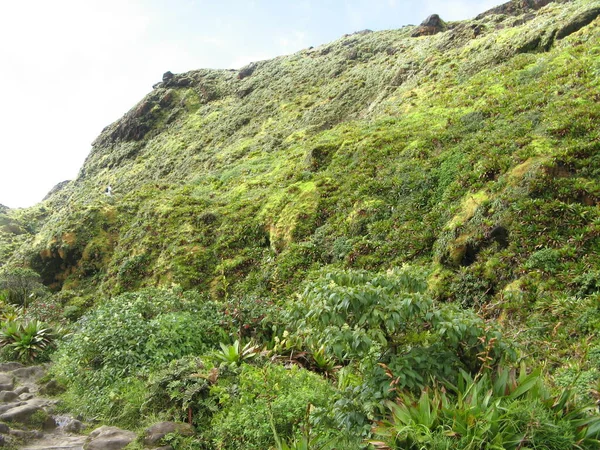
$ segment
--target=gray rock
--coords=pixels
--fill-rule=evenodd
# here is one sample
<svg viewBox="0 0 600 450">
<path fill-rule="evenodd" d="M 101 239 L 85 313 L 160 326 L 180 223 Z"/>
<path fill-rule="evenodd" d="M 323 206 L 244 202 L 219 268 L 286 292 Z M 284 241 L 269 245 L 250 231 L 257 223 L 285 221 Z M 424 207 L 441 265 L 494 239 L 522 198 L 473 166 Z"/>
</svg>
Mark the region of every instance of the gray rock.
<svg viewBox="0 0 600 450">
<path fill-rule="evenodd" d="M 4 413 L 9 410 L 14 408 L 25 404 L 26 402 L 21 401 L 17 401 L 15 402 L 9 403 L 5 405 L 0 405 L 0 414 Z"/>
<path fill-rule="evenodd" d="M 15 387 L 14 392 L 18 395 L 20 395 L 24 393 L 28 393 L 30 392 L 30 388 L 27 386 L 20 386 L 16 388 Z"/>
<path fill-rule="evenodd" d="M 31 366 L 27 367 L 23 367 L 12 371 L 11 374 L 18 379 L 23 382 L 24 381 L 36 382 L 45 375 L 47 371 L 46 367 L 42 366 Z"/>
<path fill-rule="evenodd" d="M 14 400 L 20 395 L 13 391 L 0 391 L 0 402 L 4 403 L 13 401 Z"/>
<path fill-rule="evenodd" d="M 167 434 L 172 433 L 177 433 L 184 436 L 192 436 L 194 433 L 194 428 L 190 425 L 186 423 L 168 422 L 162 422 L 155 424 L 144 431 L 144 444 L 149 445 L 153 445 L 158 444 L 161 439 Z"/>
<path fill-rule="evenodd" d="M 9 426 L 3 423 L 0 423 L 0 433 L 6 434 L 9 433 L 10 429 Z"/>
<path fill-rule="evenodd" d="M 9 433 L 12 436 L 14 436 L 20 439 L 27 440 L 35 439 L 39 439 L 43 437 L 43 433 L 41 431 L 35 430 L 15 430 L 11 429 Z"/>
<path fill-rule="evenodd" d="M 4 373 L 0 373 L 0 391 L 9 391 L 13 389 L 14 385 L 14 378 L 10 374 Z"/>
<path fill-rule="evenodd" d="M 24 366 L 23 364 L 16 362 L 6 362 L 4 363 L 0 363 L 0 372 L 9 372 L 19 368 L 23 368 Z"/>
<path fill-rule="evenodd" d="M 66 421 L 66 422 L 62 427 L 62 429 L 66 432 L 75 433 L 79 433 L 84 427 L 83 423 L 80 421 L 76 419 L 70 419 Z"/>
<path fill-rule="evenodd" d="M 0 414 L 0 421 L 11 422 L 17 422 L 27 424 L 31 416 L 36 412 L 42 410 L 42 406 L 45 402 L 35 399 L 10 409 L 4 413 Z"/>
<path fill-rule="evenodd" d="M 90 434 L 84 445 L 84 450 L 119 450 L 125 447 L 137 437 L 136 433 L 109 426 L 102 426 L 93 431 Z"/>
<path fill-rule="evenodd" d="M 26 401 L 31 399 L 34 398 L 34 394 L 30 393 L 27 392 L 27 393 L 20 394 L 18 398 L 23 401 Z"/>
</svg>

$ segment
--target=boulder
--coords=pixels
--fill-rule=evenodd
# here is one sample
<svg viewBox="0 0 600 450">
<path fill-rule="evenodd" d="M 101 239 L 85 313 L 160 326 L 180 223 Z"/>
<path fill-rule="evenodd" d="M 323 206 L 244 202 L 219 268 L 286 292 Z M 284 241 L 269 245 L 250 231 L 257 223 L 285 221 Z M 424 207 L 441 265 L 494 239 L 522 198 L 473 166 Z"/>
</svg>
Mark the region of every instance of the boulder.
<svg viewBox="0 0 600 450">
<path fill-rule="evenodd" d="M 166 435 L 170 433 L 176 433 L 185 436 L 190 436 L 194 435 L 194 428 L 190 425 L 186 423 L 176 422 L 162 422 L 155 424 L 144 431 L 144 444 L 152 446 L 153 445 L 159 444 L 160 440 Z"/>
<path fill-rule="evenodd" d="M 120 450 L 136 439 L 136 433 L 110 426 L 101 426 L 90 433 L 84 445 L 84 450 Z"/>
<path fill-rule="evenodd" d="M 164 83 L 170 81 L 174 76 L 174 74 L 172 72 L 168 71 L 164 73 L 162 77 L 162 82 Z"/>
<path fill-rule="evenodd" d="M 434 35 L 441 32 L 446 31 L 447 27 L 444 21 L 437 14 L 433 14 L 426 18 L 421 24 L 421 25 L 414 30 L 411 36 L 414 37 L 427 36 Z"/>
<path fill-rule="evenodd" d="M 45 402 L 39 399 L 34 399 L 9 409 L 1 414 L 0 415 L 0 421 L 9 422 L 17 422 L 27 424 L 32 415 L 38 411 L 42 410 L 42 407 Z"/>
<path fill-rule="evenodd" d="M 20 395 L 24 393 L 28 393 L 30 392 L 30 388 L 27 386 L 20 386 L 16 388 L 15 387 L 14 392 L 18 395 Z"/>
</svg>

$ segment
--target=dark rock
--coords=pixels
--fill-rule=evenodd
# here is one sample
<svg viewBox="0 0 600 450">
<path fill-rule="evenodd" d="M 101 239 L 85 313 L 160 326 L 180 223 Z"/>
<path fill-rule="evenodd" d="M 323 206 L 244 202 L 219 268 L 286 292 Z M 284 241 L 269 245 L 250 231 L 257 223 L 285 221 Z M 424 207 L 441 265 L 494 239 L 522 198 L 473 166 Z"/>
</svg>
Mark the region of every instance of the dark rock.
<svg viewBox="0 0 600 450">
<path fill-rule="evenodd" d="M 434 35 L 447 30 L 447 26 L 443 20 L 437 14 L 433 14 L 428 17 L 422 22 L 420 26 L 415 29 L 411 35 L 413 37 L 427 36 Z"/>
<path fill-rule="evenodd" d="M 252 75 L 256 69 L 257 66 L 256 63 L 251 63 L 241 69 L 238 73 L 238 79 L 241 80 L 248 77 Z"/>
<path fill-rule="evenodd" d="M 192 426 L 186 423 L 166 422 L 161 422 L 152 426 L 145 430 L 144 444 L 149 445 L 153 445 L 158 444 L 161 439 L 167 434 L 172 433 L 176 433 L 185 436 L 191 436 L 194 434 L 194 430 Z"/>
<path fill-rule="evenodd" d="M 165 83 L 173 79 L 174 75 L 172 72 L 168 71 L 164 73 L 162 77 L 162 82 Z"/>
<path fill-rule="evenodd" d="M 0 402 L 4 403 L 12 401 L 18 398 L 19 394 L 13 391 L 0 391 Z"/>
<path fill-rule="evenodd" d="M 53 417 L 49 416 L 45 419 L 45 420 L 42 425 L 42 429 L 46 431 L 54 430 L 57 426 L 57 424 Z"/>
<path fill-rule="evenodd" d="M 137 435 L 133 432 L 109 426 L 102 426 L 91 432 L 84 445 L 84 450 L 120 450 L 136 439 Z"/>
<path fill-rule="evenodd" d="M 254 86 L 245 86 L 245 87 L 238 89 L 236 92 L 237 95 L 240 99 L 245 97 L 254 91 Z"/>
<path fill-rule="evenodd" d="M 0 433 L 6 434 L 9 433 L 10 428 L 9 427 L 7 424 L 1 423 L 0 424 Z"/>
<path fill-rule="evenodd" d="M 568 23 L 558 30 L 555 36 L 556 40 L 562 39 L 578 31 L 582 28 L 588 25 L 597 18 L 600 14 L 600 7 L 596 7 L 585 11 L 571 18 Z"/>
</svg>

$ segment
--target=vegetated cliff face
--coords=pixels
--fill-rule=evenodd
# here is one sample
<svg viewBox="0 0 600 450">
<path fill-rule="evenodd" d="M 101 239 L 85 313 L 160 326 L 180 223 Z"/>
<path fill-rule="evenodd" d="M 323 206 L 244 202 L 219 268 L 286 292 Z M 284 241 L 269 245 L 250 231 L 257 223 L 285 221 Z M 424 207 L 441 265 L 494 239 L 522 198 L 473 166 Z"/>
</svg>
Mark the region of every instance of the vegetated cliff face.
<svg viewBox="0 0 600 450">
<path fill-rule="evenodd" d="M 536 295 L 534 285 L 542 283 L 550 289 L 579 289 L 573 275 L 583 275 L 599 264 L 600 130 L 600 1 L 556 1 L 513 1 L 469 21 L 444 23 L 443 29 L 420 33 L 418 27 L 347 35 L 332 43 L 250 65 L 240 70 L 200 70 L 166 77 L 139 104 L 100 134 L 78 177 L 34 208 L 17 212 L 30 225 L 15 245 L 16 230 L 2 230 L 0 260 L 30 264 L 52 288 L 114 293 L 150 285 L 178 285 L 206 290 L 219 297 L 225 289 L 273 295 L 290 294 L 309 273 L 329 264 L 377 270 L 408 262 L 438 267 L 430 283 L 440 297 L 455 299 L 466 305 L 491 303 L 506 296 L 508 291 Z M 113 195 L 104 194 L 108 184 Z"/>
</svg>

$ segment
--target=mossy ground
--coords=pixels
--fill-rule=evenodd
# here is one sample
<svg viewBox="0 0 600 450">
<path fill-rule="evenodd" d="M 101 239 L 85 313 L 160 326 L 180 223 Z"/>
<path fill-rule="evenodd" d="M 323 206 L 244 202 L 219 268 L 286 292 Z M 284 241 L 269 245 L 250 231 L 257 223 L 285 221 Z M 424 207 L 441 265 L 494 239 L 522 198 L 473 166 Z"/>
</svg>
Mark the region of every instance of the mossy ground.
<svg viewBox="0 0 600 450">
<path fill-rule="evenodd" d="M 257 294 L 286 302 L 304 281 L 326 267 L 386 269 L 408 262 L 434 269 L 430 284 L 439 301 L 456 301 L 504 324 L 504 329 L 532 355 L 558 368 L 572 364 L 585 371 L 595 365 L 589 349 L 599 349 L 598 270 L 600 262 L 600 23 L 597 19 L 557 41 L 555 37 L 582 14 L 600 6 L 598 1 L 581 0 L 550 4 L 535 13 L 517 17 L 493 15 L 469 22 L 448 23 L 449 30 L 431 37 L 409 38 L 413 28 L 349 35 L 329 44 L 257 64 L 252 75 L 239 78 L 237 72 L 201 70 L 179 76 L 177 84 L 157 88 L 125 117 L 101 134 L 77 179 L 35 208 L 0 213 L 0 261 L 31 264 L 53 288 L 75 290 L 82 298 L 94 299 L 147 286 L 177 286 L 209 292 L 216 300 L 230 294 Z M 506 246 L 490 238 L 491 231 L 499 225 L 509 232 Z M 107 184 L 113 187 L 113 197 L 103 194 Z M 134 126 L 137 134 L 122 132 Z"/>
</svg>

